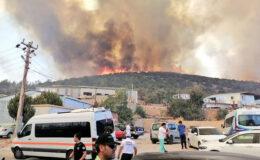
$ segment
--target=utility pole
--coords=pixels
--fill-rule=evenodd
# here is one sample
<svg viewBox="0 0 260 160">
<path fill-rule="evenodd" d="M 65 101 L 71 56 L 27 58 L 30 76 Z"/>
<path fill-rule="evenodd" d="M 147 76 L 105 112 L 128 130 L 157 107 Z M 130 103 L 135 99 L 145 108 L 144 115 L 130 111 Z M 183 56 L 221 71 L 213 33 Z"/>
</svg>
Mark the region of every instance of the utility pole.
<svg viewBox="0 0 260 160">
<path fill-rule="evenodd" d="M 22 127 L 23 116 L 24 98 L 24 94 L 26 89 L 27 79 L 27 74 L 29 69 L 30 59 L 31 58 L 30 56 L 32 53 L 35 57 L 36 56 L 35 51 L 36 50 L 38 49 L 38 44 L 37 47 L 33 47 L 33 42 L 31 42 L 25 43 L 23 38 L 23 41 L 19 44 L 16 45 L 16 48 L 20 48 L 21 45 L 24 46 L 22 49 L 25 53 L 26 51 L 26 57 L 25 59 L 23 55 L 20 57 L 25 61 L 25 65 L 23 77 L 21 89 L 20 94 L 19 105 L 17 113 L 16 123 L 16 127 L 15 130 L 14 135 L 18 135 L 16 134 L 21 131 Z"/>
</svg>

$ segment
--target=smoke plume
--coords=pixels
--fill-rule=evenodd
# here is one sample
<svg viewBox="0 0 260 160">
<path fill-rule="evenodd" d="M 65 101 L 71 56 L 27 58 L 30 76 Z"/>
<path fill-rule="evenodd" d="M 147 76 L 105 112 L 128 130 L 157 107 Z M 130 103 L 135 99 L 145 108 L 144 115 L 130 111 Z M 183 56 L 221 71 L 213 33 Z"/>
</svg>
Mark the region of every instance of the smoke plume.
<svg viewBox="0 0 260 160">
<path fill-rule="evenodd" d="M 196 0 L 192 1 L 186 0 L 85 0 L 53 0 L 49 1 L 45 0 L 8 0 L 5 4 L 6 9 L 17 21 L 21 25 L 38 38 L 41 47 L 47 50 L 53 57 L 59 70 L 68 77 L 99 74 L 105 70 L 114 71 L 176 71 L 184 73 L 200 74 L 208 76 L 232 78 L 248 80 L 260 80 L 260 64 L 259 47 L 258 43 L 260 39 L 259 32 L 260 16 L 260 1 L 256 0 L 252 0 L 249 2 L 241 0 L 229 0 L 225 1 L 209 0 Z M 97 3 L 95 8 L 87 8 L 93 2 Z"/>
</svg>

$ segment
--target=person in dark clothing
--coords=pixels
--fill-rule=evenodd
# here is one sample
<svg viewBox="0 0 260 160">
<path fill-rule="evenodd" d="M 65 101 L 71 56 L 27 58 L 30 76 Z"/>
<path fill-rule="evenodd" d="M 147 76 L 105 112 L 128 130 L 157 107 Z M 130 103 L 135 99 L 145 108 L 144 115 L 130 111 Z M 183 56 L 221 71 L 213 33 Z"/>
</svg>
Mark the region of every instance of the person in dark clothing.
<svg viewBox="0 0 260 160">
<path fill-rule="evenodd" d="M 186 136 L 185 132 L 186 130 L 186 126 L 182 124 L 182 121 L 179 121 L 178 129 L 180 136 L 182 149 L 184 149 L 184 146 L 186 150 L 187 149 L 186 142 Z"/>
<path fill-rule="evenodd" d="M 74 133 L 74 141 L 76 142 L 74 146 L 74 149 L 70 156 L 70 160 L 74 155 L 74 160 L 84 160 L 87 154 L 86 152 L 86 148 L 84 144 L 80 141 L 81 137 L 80 133 L 76 133 L 75 135 Z"/>
</svg>

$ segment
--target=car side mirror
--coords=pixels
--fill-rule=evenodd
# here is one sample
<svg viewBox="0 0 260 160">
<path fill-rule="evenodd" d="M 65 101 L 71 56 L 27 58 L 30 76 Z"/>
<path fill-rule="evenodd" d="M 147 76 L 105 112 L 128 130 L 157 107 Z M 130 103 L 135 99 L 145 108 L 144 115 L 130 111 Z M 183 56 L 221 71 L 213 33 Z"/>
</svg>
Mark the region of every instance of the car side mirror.
<svg viewBox="0 0 260 160">
<path fill-rule="evenodd" d="M 221 124 L 221 127 L 224 128 L 225 128 L 224 124 Z"/>
<path fill-rule="evenodd" d="M 194 132 L 194 135 L 198 136 L 198 133 L 196 132 Z"/>
<path fill-rule="evenodd" d="M 227 144 L 233 144 L 234 143 L 233 140 L 229 140 L 228 139 Z"/>
<path fill-rule="evenodd" d="M 18 139 L 19 138 L 21 137 L 21 133 L 19 131 L 17 134 Z"/>
</svg>

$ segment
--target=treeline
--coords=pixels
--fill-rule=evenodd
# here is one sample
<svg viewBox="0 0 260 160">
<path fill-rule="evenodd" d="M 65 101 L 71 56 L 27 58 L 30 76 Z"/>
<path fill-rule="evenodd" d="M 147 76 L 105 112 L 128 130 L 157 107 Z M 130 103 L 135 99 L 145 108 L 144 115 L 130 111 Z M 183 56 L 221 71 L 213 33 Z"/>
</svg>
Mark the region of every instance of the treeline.
<svg viewBox="0 0 260 160">
<path fill-rule="evenodd" d="M 21 82 L 18 83 L 9 81 L 7 80 L 2 80 L 4 81 L 0 81 L 0 94 L 8 95 L 13 94 L 15 94 L 19 92 L 21 88 Z M 33 83 L 31 83 L 27 84 L 27 89 L 30 90 L 34 90 L 36 86 L 39 83 L 37 82 Z"/>
</svg>

